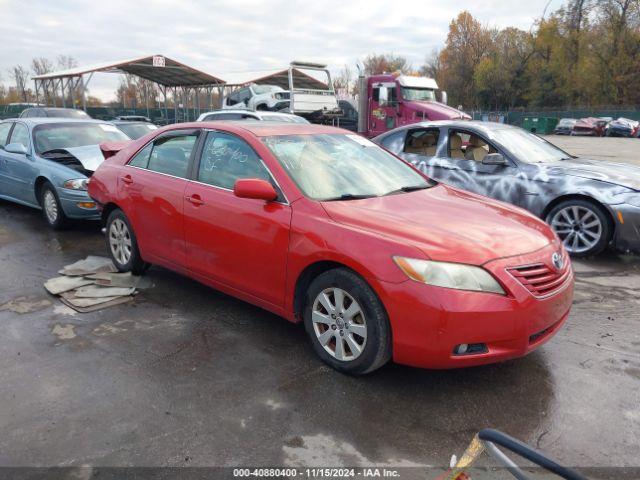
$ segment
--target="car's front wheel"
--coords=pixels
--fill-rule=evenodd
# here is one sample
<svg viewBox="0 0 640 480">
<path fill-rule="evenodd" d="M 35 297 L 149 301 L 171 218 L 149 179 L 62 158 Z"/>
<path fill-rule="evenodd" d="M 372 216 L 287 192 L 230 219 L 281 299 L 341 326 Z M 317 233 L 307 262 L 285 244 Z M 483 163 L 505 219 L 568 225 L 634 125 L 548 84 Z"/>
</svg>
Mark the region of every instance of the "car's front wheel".
<svg viewBox="0 0 640 480">
<path fill-rule="evenodd" d="M 612 228 L 608 214 L 602 207 L 588 200 L 576 199 L 571 199 L 559 203 L 548 214 L 546 220 L 559 236 L 569 254 L 575 257 L 585 257 L 599 254 L 605 249 L 611 240 Z"/>
<path fill-rule="evenodd" d="M 134 274 L 142 274 L 149 266 L 142 260 L 135 235 L 128 220 L 123 212 L 118 209 L 116 209 L 109 214 L 106 224 L 106 238 L 108 250 L 113 263 L 120 272 L 131 272 Z"/>
<path fill-rule="evenodd" d="M 370 286 L 358 275 L 348 269 L 338 268 L 323 273 L 314 279 L 307 292 L 303 317 L 306 330 L 311 340 L 313 348 L 323 361 L 339 371 L 352 374 L 366 374 L 382 366 L 391 358 L 391 332 L 386 312 L 381 302 Z"/>
<path fill-rule="evenodd" d="M 48 182 L 45 182 L 40 191 L 40 204 L 42 208 L 43 217 L 49 226 L 57 230 L 65 228 L 68 224 L 68 220 L 65 214 L 56 191 L 52 184 Z"/>
</svg>

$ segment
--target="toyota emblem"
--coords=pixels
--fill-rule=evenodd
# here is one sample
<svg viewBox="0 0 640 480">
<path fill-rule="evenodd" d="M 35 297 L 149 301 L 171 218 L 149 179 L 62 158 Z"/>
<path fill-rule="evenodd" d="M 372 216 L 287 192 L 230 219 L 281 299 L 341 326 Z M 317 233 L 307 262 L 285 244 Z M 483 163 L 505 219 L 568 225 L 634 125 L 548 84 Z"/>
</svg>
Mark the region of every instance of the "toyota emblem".
<svg viewBox="0 0 640 480">
<path fill-rule="evenodd" d="M 557 270 L 561 270 L 564 266 L 564 260 L 560 252 L 556 252 L 552 254 L 551 260 L 553 265 Z"/>
</svg>

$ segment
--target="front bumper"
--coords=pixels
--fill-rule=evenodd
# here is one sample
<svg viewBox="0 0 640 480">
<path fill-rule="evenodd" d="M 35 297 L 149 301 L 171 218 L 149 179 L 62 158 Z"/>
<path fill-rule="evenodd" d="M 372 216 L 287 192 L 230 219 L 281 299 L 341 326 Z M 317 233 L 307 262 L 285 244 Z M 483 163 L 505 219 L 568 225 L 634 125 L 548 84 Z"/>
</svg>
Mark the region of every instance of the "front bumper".
<svg viewBox="0 0 640 480">
<path fill-rule="evenodd" d="M 573 271 L 567 280 L 555 293 L 543 298 L 536 298 L 505 269 L 511 267 L 540 262 L 558 249 L 554 246 L 532 254 L 492 261 L 484 266 L 500 280 L 507 292 L 507 296 L 485 293 L 464 291 L 434 287 L 410 280 L 398 284 L 384 283 L 383 301 L 388 312 L 392 328 L 393 348 L 393 359 L 398 363 L 424 368 L 442 369 L 475 366 L 503 361 L 524 356 L 549 340 L 562 326 L 568 317 L 573 299 Z M 467 355 L 454 355 L 454 348 L 459 344 L 486 344 L 486 352 Z"/>
<path fill-rule="evenodd" d="M 91 199 L 86 191 L 58 188 L 57 191 L 64 213 L 69 218 L 75 219 L 98 220 L 101 218 L 100 213 L 94 200 Z M 81 203 L 93 203 L 93 207 L 89 208 L 85 206 L 80 206 Z"/>
<path fill-rule="evenodd" d="M 627 204 L 611 205 L 610 207 L 612 211 L 615 224 L 613 243 L 613 248 L 621 252 L 640 253 L 640 207 Z"/>
</svg>

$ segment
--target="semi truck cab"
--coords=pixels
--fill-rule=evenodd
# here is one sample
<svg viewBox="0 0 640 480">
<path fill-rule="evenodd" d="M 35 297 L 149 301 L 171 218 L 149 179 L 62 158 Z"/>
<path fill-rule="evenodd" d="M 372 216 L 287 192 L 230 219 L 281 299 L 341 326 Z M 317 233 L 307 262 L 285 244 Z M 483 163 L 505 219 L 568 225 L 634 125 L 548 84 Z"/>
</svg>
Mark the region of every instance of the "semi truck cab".
<svg viewBox="0 0 640 480">
<path fill-rule="evenodd" d="M 436 81 L 432 78 L 395 74 L 382 74 L 366 77 L 360 77 L 359 92 L 366 92 L 366 95 L 360 95 L 358 132 L 368 137 L 373 137 L 400 126 L 424 121 L 433 120 L 472 119 L 466 113 L 446 105 L 446 92 L 440 92 L 442 102 L 436 101 L 436 95 L 438 88 Z"/>
</svg>

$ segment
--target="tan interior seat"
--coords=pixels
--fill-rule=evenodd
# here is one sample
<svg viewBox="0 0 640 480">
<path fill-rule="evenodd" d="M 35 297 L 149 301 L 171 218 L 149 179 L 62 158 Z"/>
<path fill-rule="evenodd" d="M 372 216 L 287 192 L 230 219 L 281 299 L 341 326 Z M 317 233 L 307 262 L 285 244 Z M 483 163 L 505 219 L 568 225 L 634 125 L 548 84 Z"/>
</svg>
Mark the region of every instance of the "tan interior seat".
<svg viewBox="0 0 640 480">
<path fill-rule="evenodd" d="M 437 139 L 436 135 L 430 133 L 423 136 L 423 151 L 424 155 L 429 156 L 435 156 L 437 149 Z"/>
<path fill-rule="evenodd" d="M 488 153 L 488 148 L 486 143 L 479 138 L 475 136 L 471 136 L 465 154 L 465 159 L 481 162 Z"/>
<path fill-rule="evenodd" d="M 462 150 L 462 139 L 459 134 L 452 134 L 449 139 L 450 145 L 450 157 L 456 159 L 464 159 L 465 157 L 464 153 Z"/>
</svg>

